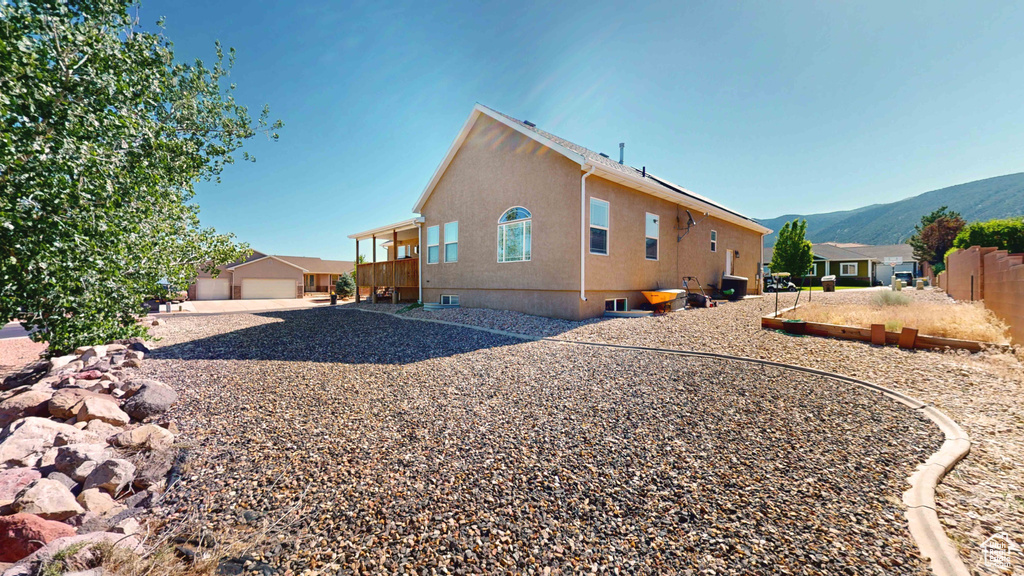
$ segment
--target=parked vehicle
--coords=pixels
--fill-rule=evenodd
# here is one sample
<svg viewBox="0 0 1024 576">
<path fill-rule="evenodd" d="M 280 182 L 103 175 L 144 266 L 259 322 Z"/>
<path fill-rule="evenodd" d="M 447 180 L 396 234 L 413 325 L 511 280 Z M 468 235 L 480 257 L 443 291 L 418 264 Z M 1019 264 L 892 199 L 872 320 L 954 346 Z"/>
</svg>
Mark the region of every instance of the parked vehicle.
<svg viewBox="0 0 1024 576">
<path fill-rule="evenodd" d="M 896 280 L 903 281 L 907 287 L 914 287 L 914 277 L 913 273 L 909 272 L 896 272 L 895 275 Z"/>
<path fill-rule="evenodd" d="M 790 273 L 776 273 L 768 276 L 766 283 L 765 292 L 779 292 L 783 291 L 794 292 L 798 290 L 798 288 L 793 282 L 789 281 Z"/>
</svg>

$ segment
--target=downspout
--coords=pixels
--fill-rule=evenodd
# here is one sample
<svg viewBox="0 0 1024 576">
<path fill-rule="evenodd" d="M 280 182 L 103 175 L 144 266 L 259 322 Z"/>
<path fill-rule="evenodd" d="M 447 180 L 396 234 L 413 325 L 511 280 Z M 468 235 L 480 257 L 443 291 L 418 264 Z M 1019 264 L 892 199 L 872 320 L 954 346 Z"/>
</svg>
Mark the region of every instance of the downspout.
<svg viewBox="0 0 1024 576">
<path fill-rule="evenodd" d="M 417 248 L 418 254 L 418 304 L 423 304 L 423 285 L 422 276 L 423 266 L 422 257 L 423 253 L 422 248 L 422 222 L 416 222 L 418 237 L 418 244 Z"/>
<path fill-rule="evenodd" d="M 586 180 L 595 170 L 597 166 L 591 165 L 589 169 L 581 178 L 581 198 L 580 203 L 581 217 L 580 268 L 580 297 L 581 301 L 587 301 L 585 294 L 585 266 L 586 244 Z M 580 168 L 586 168 L 585 164 Z"/>
</svg>

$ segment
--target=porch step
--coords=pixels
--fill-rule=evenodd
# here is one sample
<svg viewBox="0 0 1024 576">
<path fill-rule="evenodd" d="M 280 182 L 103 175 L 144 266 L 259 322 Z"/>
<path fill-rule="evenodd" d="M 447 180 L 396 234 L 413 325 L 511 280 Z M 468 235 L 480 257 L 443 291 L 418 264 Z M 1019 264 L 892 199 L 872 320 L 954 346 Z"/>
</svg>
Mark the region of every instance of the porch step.
<svg viewBox="0 0 1024 576">
<path fill-rule="evenodd" d="M 454 305 L 445 305 L 438 303 L 424 303 L 423 308 L 428 311 L 445 309 L 454 308 L 459 308 L 460 306 L 456 304 Z"/>
</svg>

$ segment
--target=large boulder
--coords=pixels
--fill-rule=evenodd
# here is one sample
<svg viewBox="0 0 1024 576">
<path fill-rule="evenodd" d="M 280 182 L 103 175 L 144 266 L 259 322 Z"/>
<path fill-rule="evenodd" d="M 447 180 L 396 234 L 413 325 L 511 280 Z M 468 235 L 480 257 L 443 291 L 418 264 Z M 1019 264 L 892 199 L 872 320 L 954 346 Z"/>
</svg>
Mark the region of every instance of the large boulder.
<svg viewBox="0 0 1024 576">
<path fill-rule="evenodd" d="M 49 371 L 52 374 L 64 368 L 77 359 L 77 355 L 73 354 L 50 358 Z"/>
<path fill-rule="evenodd" d="M 33 514 L 20 513 L 8 516 L 0 516 L 0 562 L 16 562 L 28 556 L 58 538 L 74 536 L 75 532 L 74 528 L 61 522 L 44 519 Z"/>
<path fill-rule="evenodd" d="M 105 444 L 74 444 L 59 447 L 54 464 L 57 471 L 66 474 L 78 482 L 83 482 L 99 464 L 109 459 L 112 455 Z"/>
<path fill-rule="evenodd" d="M 99 359 L 106 355 L 107 351 L 107 346 L 91 346 L 93 347 L 88 347 L 83 350 L 79 359 L 87 365 L 94 359 Z"/>
<path fill-rule="evenodd" d="M 168 410 L 178 399 L 177 393 L 170 387 L 160 382 L 153 380 L 134 380 L 128 385 L 141 384 L 137 392 L 130 397 L 123 405 L 123 410 L 136 420 L 143 420 L 148 417 L 160 415 Z"/>
<path fill-rule="evenodd" d="M 34 514 L 48 520 L 64 520 L 81 513 L 84 511 L 68 488 L 59 482 L 48 479 L 41 479 L 34 482 L 20 492 L 10 507 L 16 512 Z"/>
<path fill-rule="evenodd" d="M 88 475 L 83 485 L 84 491 L 93 488 L 99 488 L 116 497 L 123 489 L 130 485 L 135 476 L 136 468 L 131 462 L 123 459 L 109 459 L 102 463 Z"/>
<path fill-rule="evenodd" d="M 29 390 L 0 402 L 0 427 L 4 427 L 18 419 L 30 416 L 45 416 L 49 413 L 47 404 L 54 392 L 43 389 Z"/>
<path fill-rule="evenodd" d="M 154 451 L 161 451 L 169 449 L 174 441 L 174 434 L 162 427 L 152 424 L 146 424 L 136 428 L 118 433 L 109 440 L 112 445 L 120 447 Z"/>
<path fill-rule="evenodd" d="M 73 409 L 87 397 L 101 397 L 100 394 L 80 388 L 65 388 L 56 391 L 50 399 L 48 403 L 48 412 L 55 418 L 67 419 L 77 416 L 77 411 Z"/>
<path fill-rule="evenodd" d="M 176 459 L 176 450 L 165 450 L 144 453 L 136 462 L 137 470 L 133 485 L 139 489 L 151 489 L 157 492 L 163 491 L 166 486 L 167 479 Z"/>
<path fill-rule="evenodd" d="M 40 472 L 34 469 L 26 467 L 21 467 L 0 471 L 0 510 L 8 506 L 13 503 L 18 493 L 33 482 L 41 478 Z"/>
<path fill-rule="evenodd" d="M 108 397 L 98 396 L 90 396 L 82 400 L 77 406 L 76 418 L 80 422 L 86 422 L 97 419 L 115 426 L 122 426 L 130 423 L 130 418 L 128 414 L 120 409 L 116 401 Z"/>
<path fill-rule="evenodd" d="M 28 417 L 11 423 L 0 434 L 0 468 L 25 466 L 36 467 L 47 452 L 55 446 L 76 443 L 95 443 L 105 441 L 97 435 L 88 431 L 80 430 L 71 425 L 56 422 L 46 418 Z"/>
</svg>

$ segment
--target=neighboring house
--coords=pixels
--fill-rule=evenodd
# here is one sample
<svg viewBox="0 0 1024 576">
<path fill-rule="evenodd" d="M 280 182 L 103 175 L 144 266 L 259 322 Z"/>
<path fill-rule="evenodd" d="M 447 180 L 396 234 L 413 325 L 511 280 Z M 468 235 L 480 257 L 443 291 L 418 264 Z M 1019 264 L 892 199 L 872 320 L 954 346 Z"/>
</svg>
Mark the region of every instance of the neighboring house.
<svg viewBox="0 0 1024 576">
<path fill-rule="evenodd" d="M 609 310 L 628 310 L 646 303 L 641 290 L 683 287 L 683 276 L 696 276 L 704 286 L 720 284 L 723 274 L 748 277 L 748 292 L 759 293 L 762 237 L 771 231 L 749 218 L 675 184 L 552 135 L 533 126 L 477 104 L 412 210 L 422 216 L 349 236 L 357 243 L 371 241 L 375 250 L 381 238 L 408 247 L 410 258 L 370 263 L 358 267 L 357 284 L 373 288 L 375 296 L 390 286 L 393 300 L 410 297 L 415 290 L 423 302 L 512 310 L 547 316 L 576 319 L 598 316 Z"/>
<path fill-rule="evenodd" d="M 198 280 L 188 288 L 189 300 L 266 299 L 282 299 L 301 298 L 309 294 L 330 292 L 340 274 L 352 273 L 355 264 L 348 261 L 323 260 L 319 258 L 269 255 L 254 251 L 249 258 L 219 267 L 220 272 L 216 278 L 205 272 L 200 272 Z"/>
<path fill-rule="evenodd" d="M 918 264 L 913 260 L 913 248 L 907 244 L 885 245 L 880 246 L 848 243 L 828 243 L 813 244 L 814 257 L 811 271 L 804 279 L 805 285 L 820 285 L 821 276 L 832 275 L 837 276 L 837 284 L 843 286 L 867 286 L 877 284 L 890 285 L 893 272 L 910 272 L 917 276 L 919 272 Z M 773 248 L 765 248 L 765 264 L 764 273 L 768 274 Z M 794 283 L 799 283 L 798 279 L 793 279 Z"/>
</svg>

